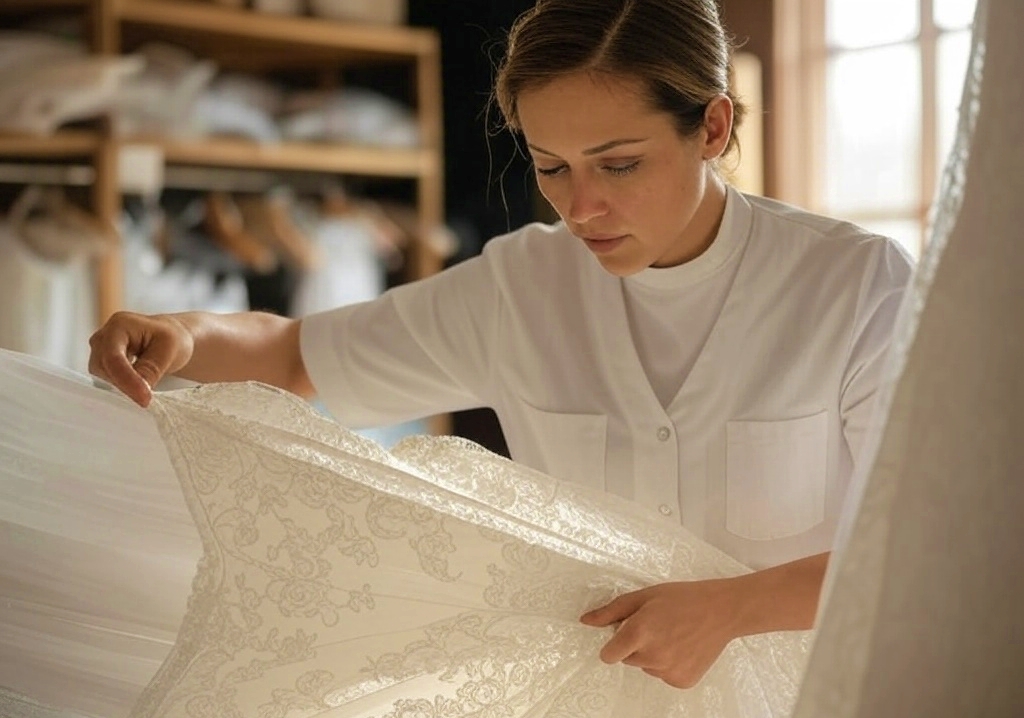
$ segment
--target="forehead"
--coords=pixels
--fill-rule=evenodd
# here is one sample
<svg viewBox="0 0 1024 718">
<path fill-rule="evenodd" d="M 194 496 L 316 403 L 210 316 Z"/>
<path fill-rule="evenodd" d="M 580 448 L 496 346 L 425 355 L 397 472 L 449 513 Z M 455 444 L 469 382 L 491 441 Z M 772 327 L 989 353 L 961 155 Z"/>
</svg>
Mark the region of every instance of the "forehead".
<svg viewBox="0 0 1024 718">
<path fill-rule="evenodd" d="M 666 113 L 655 110 L 651 104 L 642 82 L 631 78 L 582 72 L 560 76 L 541 86 L 522 92 L 517 101 L 519 123 L 528 142 L 543 147 L 556 143 L 589 147 L 624 135 L 649 134 L 674 129 L 670 116 Z"/>
</svg>

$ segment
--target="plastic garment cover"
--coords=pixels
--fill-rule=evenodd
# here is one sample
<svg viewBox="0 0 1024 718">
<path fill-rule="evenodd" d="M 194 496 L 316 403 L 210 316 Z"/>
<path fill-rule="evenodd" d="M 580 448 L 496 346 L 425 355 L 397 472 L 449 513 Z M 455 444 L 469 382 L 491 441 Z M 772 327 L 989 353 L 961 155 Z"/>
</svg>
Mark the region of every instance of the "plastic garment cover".
<svg viewBox="0 0 1024 718">
<path fill-rule="evenodd" d="M 73 509 L 58 505 L 35 516 L 36 534 L 57 542 L 71 530 L 67 515 L 95 507 L 90 529 L 112 539 L 96 551 L 160 554 L 150 542 L 164 526 L 170 571 L 142 561 L 133 577 L 111 576 L 114 566 L 54 565 L 47 542 L 21 542 L 19 563 L 0 557 L 0 570 L 13 575 L 0 592 L 17 586 L 19 606 L 38 623 L 33 671 L 10 670 L 29 642 L 6 618 L 0 626 L 0 662 L 8 695 L 91 716 L 380 716 L 702 716 L 713 718 L 787 715 L 794 700 L 809 637 L 805 633 L 771 634 L 734 641 L 698 687 L 682 692 L 627 666 L 601 664 L 596 653 L 612 632 L 580 625 L 578 615 L 622 592 L 660 581 L 734 575 L 746 569 L 676 526 L 615 497 L 589 493 L 520 467 L 461 439 L 424 437 L 409 438 L 389 452 L 325 419 L 299 398 L 257 384 L 214 385 L 159 394 L 149 412 L 19 354 L 0 353 L 1 466 L 16 465 L 22 482 L 41 481 L 53 489 L 71 481 L 88 500 Z M 114 654 L 101 672 L 84 647 L 105 642 L 113 653 L 123 648 L 167 656 L 129 713 L 126 701 L 144 669 L 129 659 L 119 667 Z M 173 648 L 167 644 L 167 620 L 187 594 L 175 557 L 184 558 L 195 548 L 180 521 L 182 494 L 202 543 L 202 554 Z M 116 479 L 66 475 L 77 453 L 104 453 Z M 20 427 L 39 420 L 58 428 L 54 445 L 27 444 Z M 167 455 L 180 480 L 179 496 L 167 501 L 167 485 Z M 53 601 L 66 603 L 75 620 L 67 625 L 45 608 Z M 19 512 L 7 512 L 3 530 L 24 531 Z M 64 422 L 89 441 L 70 445 Z M 103 463 L 84 459 L 81 468 L 103 473 Z M 119 493 L 135 498 L 130 512 Z M 95 695 L 118 696 L 101 706 Z M 64 680 L 71 671 L 82 691 Z M 101 510 L 108 502 L 126 511 Z M 142 529 L 149 512 L 154 527 Z M 140 475 L 128 476 L 126 461 Z"/>
<path fill-rule="evenodd" d="M 827 581 L 828 593 L 796 714 L 797 718 L 938 718 L 972 716 L 1015 718 L 1024 715 L 1024 643 L 1022 551 L 1024 547 L 1024 379 L 1024 334 L 1020 318 L 1024 300 L 1024 249 L 1020 192 L 1024 184 L 1024 83 L 1024 52 L 1018 34 L 1024 23 L 1024 4 L 1005 0 L 979 0 L 972 56 L 963 97 L 958 138 L 936 207 L 932 240 L 904 305 L 879 409 L 882 416 L 866 444 L 873 455 L 861 463 L 868 470 L 856 478 Z"/>
</svg>

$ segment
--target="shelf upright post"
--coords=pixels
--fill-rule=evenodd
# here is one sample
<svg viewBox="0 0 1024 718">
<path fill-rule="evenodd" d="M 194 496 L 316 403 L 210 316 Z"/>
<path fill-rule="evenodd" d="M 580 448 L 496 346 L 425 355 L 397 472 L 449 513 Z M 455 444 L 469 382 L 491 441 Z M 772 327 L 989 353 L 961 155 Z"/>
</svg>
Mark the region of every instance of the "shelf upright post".
<svg viewBox="0 0 1024 718">
<path fill-rule="evenodd" d="M 95 179 L 92 191 L 93 210 L 100 222 L 111 227 L 118 227 L 121 203 L 118 175 L 118 143 L 114 135 L 111 119 L 103 119 L 100 140 L 94 154 Z M 98 260 L 96 270 L 98 324 L 102 324 L 109 316 L 123 307 L 123 261 L 119 242 L 118 248 L 107 253 Z M 120 53 L 120 29 L 118 15 L 119 0 L 93 0 L 89 9 L 92 49 L 97 55 L 112 56 Z"/>
<path fill-rule="evenodd" d="M 417 52 L 415 69 L 416 95 L 422 147 L 429 150 L 432 160 L 423 167 L 417 179 L 417 206 L 419 221 L 418 236 L 413 248 L 413 281 L 437 274 L 443 267 L 443 259 L 430 244 L 427 238 L 444 222 L 443 127 L 443 117 L 441 53 L 439 40 L 435 37 L 431 43 Z M 441 414 L 428 418 L 429 431 L 435 435 L 452 434 L 452 417 L 448 414 Z"/>
<path fill-rule="evenodd" d="M 435 38 L 428 46 L 421 49 L 416 56 L 416 99 L 418 107 L 420 131 L 423 147 L 430 151 L 431 160 L 422 170 L 418 178 L 417 197 L 419 221 L 419 241 L 415 244 L 414 257 L 413 279 L 420 279 L 437 273 L 442 267 L 442 259 L 430 246 L 426 239 L 444 222 L 443 158 L 443 113 L 440 44 Z"/>
</svg>

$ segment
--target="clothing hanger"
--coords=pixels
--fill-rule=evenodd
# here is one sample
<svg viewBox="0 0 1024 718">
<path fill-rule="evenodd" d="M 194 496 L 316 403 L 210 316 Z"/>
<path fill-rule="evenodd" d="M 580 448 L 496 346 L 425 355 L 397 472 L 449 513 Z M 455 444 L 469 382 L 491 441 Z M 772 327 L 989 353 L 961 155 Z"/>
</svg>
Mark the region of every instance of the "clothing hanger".
<svg viewBox="0 0 1024 718">
<path fill-rule="evenodd" d="M 80 257 L 95 257 L 103 255 L 116 247 L 119 241 L 119 233 L 112 223 L 105 222 L 71 202 L 60 188 L 30 185 L 17 197 L 8 214 L 8 218 L 16 233 L 27 247 L 38 256 L 46 260 L 64 263 Z"/>
<path fill-rule="evenodd" d="M 341 187 L 330 186 L 323 189 L 320 207 L 321 214 L 325 217 L 356 219 L 365 223 L 373 240 L 376 253 L 387 270 L 392 272 L 400 270 L 405 262 L 405 250 L 410 237 L 403 227 L 388 216 L 378 203 L 367 200 L 354 200 Z"/>
<path fill-rule="evenodd" d="M 314 271 L 322 265 L 323 258 L 319 249 L 295 221 L 292 212 L 292 202 L 288 196 L 280 192 L 270 192 L 265 194 L 248 196 L 237 199 L 237 203 L 244 227 L 253 235 L 274 251 L 288 264 L 302 271 Z"/>
<path fill-rule="evenodd" d="M 236 258 L 246 267 L 261 274 L 271 273 L 278 267 L 278 258 L 276 253 L 262 241 L 246 229 L 239 208 L 228 194 L 221 192 L 211 192 L 205 199 L 203 226 L 217 245 Z"/>
<path fill-rule="evenodd" d="M 454 255 L 458 248 L 458 240 L 455 234 L 447 225 L 440 223 L 424 230 L 421 224 L 419 215 L 415 208 L 407 204 L 393 201 L 375 202 L 374 207 L 380 221 L 398 228 L 403 237 L 402 247 L 417 239 L 425 243 L 429 250 L 442 259 L 446 259 Z"/>
</svg>

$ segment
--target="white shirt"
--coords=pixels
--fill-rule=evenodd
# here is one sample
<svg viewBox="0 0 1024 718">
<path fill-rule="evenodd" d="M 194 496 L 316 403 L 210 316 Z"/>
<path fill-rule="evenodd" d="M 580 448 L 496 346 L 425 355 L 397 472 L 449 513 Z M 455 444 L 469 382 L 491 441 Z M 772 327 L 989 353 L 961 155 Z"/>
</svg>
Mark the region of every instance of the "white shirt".
<svg viewBox="0 0 1024 718">
<path fill-rule="evenodd" d="M 441 412 L 488 405 L 497 412 L 513 459 L 560 478 L 607 490 L 660 512 L 754 569 L 829 550 L 857 451 L 869 418 L 896 311 L 912 268 L 897 244 L 844 223 L 731 190 L 719 236 L 706 253 L 688 264 L 693 271 L 721 259 L 714 248 L 720 241 L 737 244 L 718 271 L 735 273 L 721 309 L 711 306 L 713 325 L 674 398 L 664 407 L 652 387 L 633 341 L 622 280 L 606 272 L 584 245 L 562 225 L 532 224 L 488 243 L 482 254 L 428 279 L 394 288 L 377 300 L 314 315 L 302 321 L 302 358 L 321 399 L 341 423 L 354 427 L 390 423 Z"/>
<path fill-rule="evenodd" d="M 702 255 L 693 261 L 669 268 L 649 268 L 624 279 L 623 286 L 627 316 L 638 356 L 653 389 L 663 407 L 669 406 L 696 362 L 716 322 L 738 269 L 737 253 L 744 245 L 743 236 L 735 231 L 737 193 L 730 193 L 716 239 Z"/>
</svg>

